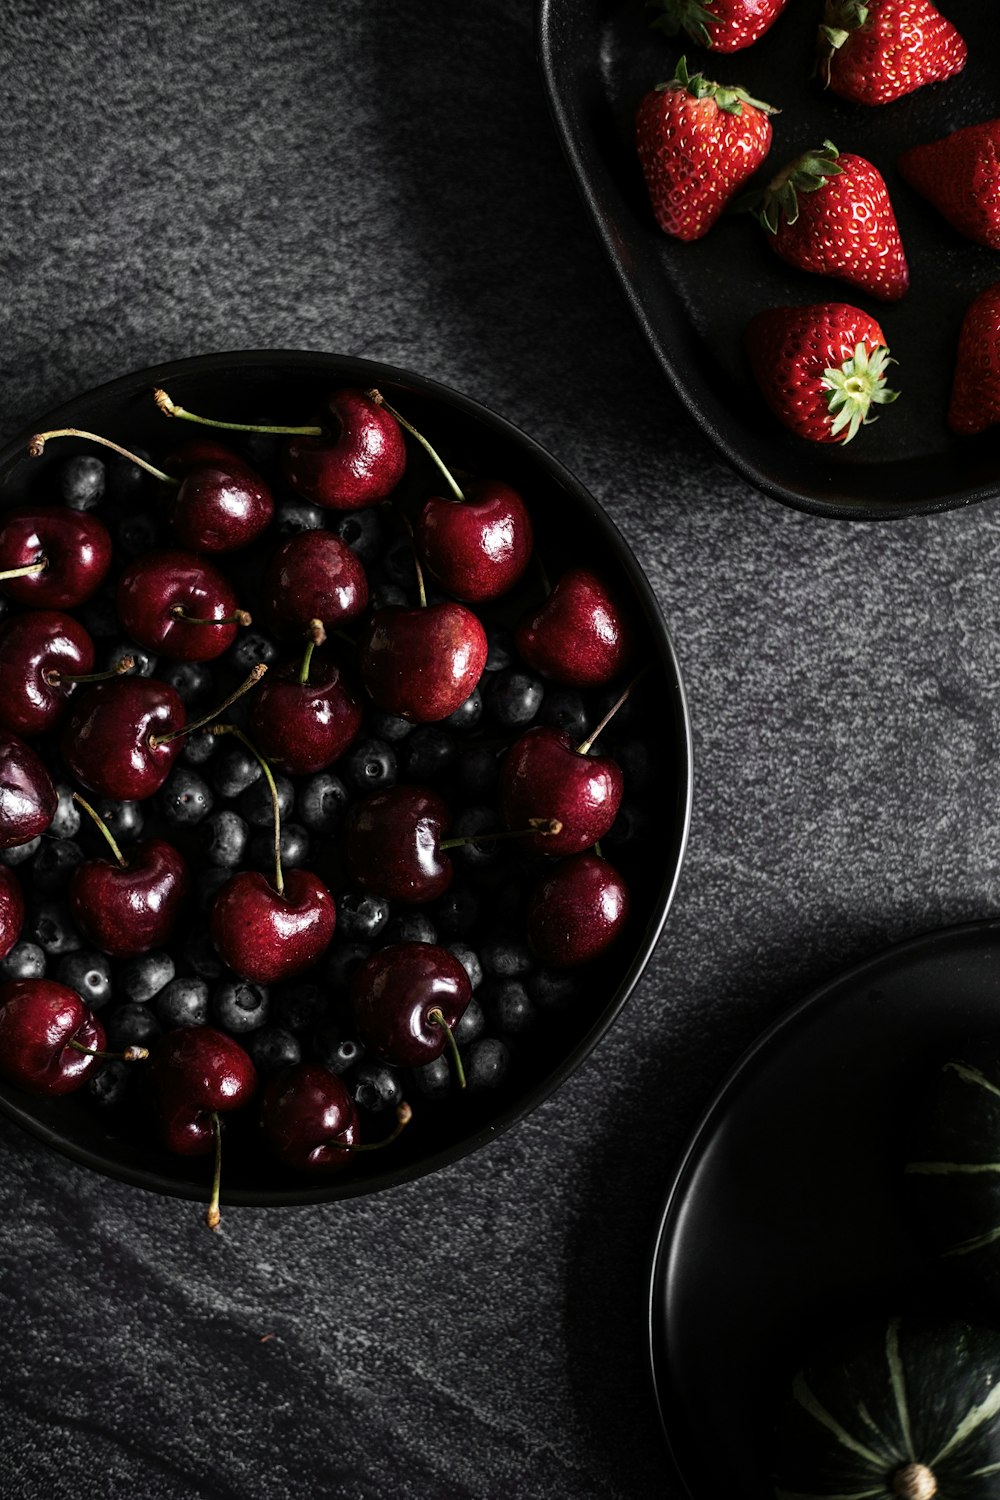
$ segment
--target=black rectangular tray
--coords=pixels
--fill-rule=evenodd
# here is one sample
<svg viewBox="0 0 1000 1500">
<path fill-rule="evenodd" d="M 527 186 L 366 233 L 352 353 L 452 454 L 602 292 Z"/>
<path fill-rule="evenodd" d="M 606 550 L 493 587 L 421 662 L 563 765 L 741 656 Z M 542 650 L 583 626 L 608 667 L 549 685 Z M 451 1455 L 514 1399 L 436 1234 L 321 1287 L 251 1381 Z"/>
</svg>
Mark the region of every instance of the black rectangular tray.
<svg viewBox="0 0 1000 1500">
<path fill-rule="evenodd" d="M 553 115 L 565 154 L 634 313 L 660 365 L 691 416 L 735 468 L 762 491 L 795 508 L 830 517 L 863 520 L 894 518 L 949 509 L 1000 497 L 1000 430 L 961 440 L 949 434 L 945 421 L 959 327 L 965 307 L 975 294 L 1000 278 L 1000 254 L 967 242 L 904 184 L 894 165 L 902 149 L 1000 114 L 1000 14 L 991 0 L 942 0 L 941 7 L 969 43 L 969 60 L 964 73 L 883 107 L 865 108 L 825 93 L 811 76 L 820 3 L 795 0 L 760 42 L 744 51 L 723 56 L 650 28 L 654 13 L 640 0 L 540 0 L 537 18 L 539 55 Z M 746 215 L 725 216 L 703 240 L 687 244 L 667 238 L 654 222 L 634 146 L 634 110 L 646 90 L 671 77 L 683 51 L 693 72 L 739 84 L 776 107 L 773 148 L 757 180 L 764 182 L 794 155 L 827 139 L 874 162 L 886 179 L 911 267 L 912 289 L 900 304 L 879 303 L 837 281 L 794 271 L 773 255 L 758 224 Z M 901 398 L 848 445 L 812 445 L 781 428 L 755 388 L 743 350 L 743 332 L 752 315 L 765 307 L 825 301 L 851 301 L 878 318 L 896 361 L 890 380 Z"/>
</svg>

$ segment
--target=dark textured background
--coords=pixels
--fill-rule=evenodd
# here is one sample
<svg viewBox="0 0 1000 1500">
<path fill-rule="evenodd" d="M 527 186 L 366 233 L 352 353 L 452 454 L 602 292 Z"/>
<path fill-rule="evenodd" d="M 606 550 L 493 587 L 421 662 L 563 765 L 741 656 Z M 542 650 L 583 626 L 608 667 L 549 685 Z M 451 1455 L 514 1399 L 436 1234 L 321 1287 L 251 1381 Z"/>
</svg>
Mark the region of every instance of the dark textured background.
<svg viewBox="0 0 1000 1500">
<path fill-rule="evenodd" d="M 694 712 L 697 782 L 692 842 L 676 905 L 654 963 L 618 1025 L 571 1082 L 517 1130 L 454 1169 L 378 1199 L 283 1213 L 229 1211 L 221 1238 L 205 1234 L 196 1210 L 90 1176 L 0 1123 L 0 1491 L 5 1497 L 151 1496 L 641 1497 L 670 1491 L 646 1380 L 643 1314 L 648 1250 L 662 1195 L 683 1139 L 722 1073 L 767 1021 L 840 968 L 913 931 L 996 911 L 998 863 L 998 512 L 988 508 L 875 530 L 807 520 L 757 496 L 719 465 L 677 409 L 632 328 L 553 140 L 535 64 L 530 0 L 298 0 L 294 3 L 4 0 L 0 7 L 4 320 L 0 351 L 0 424 L 9 435 L 60 399 L 131 368 L 205 350 L 271 346 L 328 349 L 396 361 L 459 387 L 523 426 L 567 463 L 606 505 L 648 570 L 674 632 Z"/>
</svg>

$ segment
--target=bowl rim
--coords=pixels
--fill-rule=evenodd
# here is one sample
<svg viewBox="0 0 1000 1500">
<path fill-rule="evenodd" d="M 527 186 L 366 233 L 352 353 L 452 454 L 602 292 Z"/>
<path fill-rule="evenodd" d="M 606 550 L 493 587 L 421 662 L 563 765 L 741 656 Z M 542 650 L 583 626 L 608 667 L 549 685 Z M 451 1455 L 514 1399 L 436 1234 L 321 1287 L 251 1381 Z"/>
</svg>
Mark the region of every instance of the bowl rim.
<svg viewBox="0 0 1000 1500">
<path fill-rule="evenodd" d="M 612 518 L 584 485 L 540 443 L 484 404 L 443 383 L 395 365 L 326 351 L 283 349 L 238 349 L 181 358 L 142 368 L 80 392 L 48 411 L 0 448 L 0 485 L 12 464 L 26 453 L 28 441 L 38 431 L 67 424 L 66 411 L 99 398 L 110 402 L 186 377 L 288 364 L 334 377 L 338 383 L 365 386 L 393 383 L 451 407 L 489 427 L 502 440 L 522 449 L 528 461 L 546 471 L 585 511 L 604 536 L 635 593 L 652 636 L 655 656 L 673 679 L 674 708 L 683 732 L 683 752 L 676 771 L 683 784 L 682 829 L 676 858 L 661 882 L 652 914 L 615 994 L 569 1054 L 543 1079 L 484 1126 L 458 1142 L 383 1174 L 375 1182 L 354 1183 L 350 1177 L 297 1183 L 277 1189 L 226 1188 L 223 1182 L 221 1202 L 231 1207 L 299 1207 L 370 1195 L 419 1179 L 461 1160 L 514 1126 L 557 1091 L 595 1048 L 633 993 L 658 942 L 671 907 L 682 870 L 691 827 L 694 783 L 692 723 L 680 666 L 661 606 L 639 561 Z M 31 1114 L 28 1094 L 24 1106 L 0 1093 L 0 1111 L 42 1142 L 77 1163 L 113 1179 L 166 1196 L 196 1201 L 190 1187 L 154 1171 L 115 1162 L 93 1149 L 69 1139 Z"/>
</svg>

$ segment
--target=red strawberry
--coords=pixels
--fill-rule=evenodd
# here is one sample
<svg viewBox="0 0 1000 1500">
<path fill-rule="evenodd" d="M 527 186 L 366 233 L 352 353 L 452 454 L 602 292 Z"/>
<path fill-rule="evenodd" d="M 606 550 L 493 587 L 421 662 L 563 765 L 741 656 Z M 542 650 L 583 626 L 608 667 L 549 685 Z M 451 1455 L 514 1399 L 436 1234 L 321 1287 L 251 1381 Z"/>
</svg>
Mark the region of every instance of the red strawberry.
<svg viewBox="0 0 1000 1500">
<path fill-rule="evenodd" d="M 757 315 L 747 328 L 746 341 L 754 376 L 772 410 L 794 433 L 818 442 L 849 442 L 861 426 L 875 420 L 867 414 L 871 405 L 893 402 L 898 394 L 884 385 L 890 355 L 880 325 L 865 312 L 846 304 L 831 303 L 809 306 L 769 309 Z"/>
<path fill-rule="evenodd" d="M 909 272 L 897 224 L 883 177 L 871 163 L 859 156 L 840 153 L 829 140 L 818 150 L 804 154 L 786 166 L 762 193 L 751 196 L 745 205 L 757 213 L 778 256 L 799 269 L 840 278 L 857 288 L 888 302 L 902 298 L 909 288 Z"/>
<path fill-rule="evenodd" d="M 819 34 L 819 71 L 826 85 L 839 95 L 856 103 L 871 105 L 885 104 L 932 82 L 943 80 L 964 69 L 968 48 L 956 28 L 927 0 L 828 0 Z"/>
<path fill-rule="evenodd" d="M 663 14 L 652 24 L 672 36 L 683 30 L 694 41 L 720 52 L 733 52 L 750 46 L 768 30 L 785 8 L 790 0 L 647 0 L 662 9 Z"/>
<path fill-rule="evenodd" d="M 742 89 L 712 83 L 699 74 L 689 77 L 685 58 L 681 57 L 674 78 L 645 95 L 636 114 L 636 143 L 656 219 L 663 231 L 687 242 L 702 237 L 720 216 L 729 201 L 765 158 L 771 145 L 770 106 L 750 98 Z"/>
<path fill-rule="evenodd" d="M 1000 282 L 987 288 L 974 299 L 967 309 L 961 329 L 948 420 L 951 430 L 962 435 L 976 434 L 1000 422 Z"/>
<path fill-rule="evenodd" d="M 1000 118 L 963 128 L 935 142 L 910 148 L 899 158 L 898 167 L 904 178 L 936 207 L 954 228 L 979 243 L 995 249 L 1000 248 Z"/>
</svg>

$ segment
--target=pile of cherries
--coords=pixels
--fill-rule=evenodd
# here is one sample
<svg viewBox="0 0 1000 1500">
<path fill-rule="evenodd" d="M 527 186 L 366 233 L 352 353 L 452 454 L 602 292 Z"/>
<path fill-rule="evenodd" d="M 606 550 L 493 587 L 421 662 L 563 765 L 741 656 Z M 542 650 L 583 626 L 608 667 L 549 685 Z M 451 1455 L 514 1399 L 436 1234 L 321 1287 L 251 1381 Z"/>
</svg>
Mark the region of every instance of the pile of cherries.
<svg viewBox="0 0 1000 1500">
<path fill-rule="evenodd" d="M 577 566 L 547 584 L 522 496 L 497 478 L 456 478 L 424 437 L 376 391 L 335 390 L 314 427 L 290 428 L 207 421 L 154 393 L 165 417 L 239 431 L 231 446 L 199 436 L 156 465 L 100 436 L 66 429 L 34 438 L 31 453 L 66 435 L 116 450 L 109 461 L 87 449 L 45 469 L 43 499 L 0 514 L 0 1075 L 44 1096 L 84 1088 L 102 1110 L 136 1109 L 170 1152 L 216 1155 L 209 1223 L 217 1226 L 223 1116 L 238 1110 L 274 1159 L 301 1174 L 331 1173 L 395 1139 L 412 1115 L 404 1094 L 431 1101 L 497 1086 L 538 1014 L 573 1004 L 575 967 L 599 956 L 621 933 L 630 908 L 626 882 L 603 852 L 630 839 L 644 816 L 641 802 L 623 802 L 625 775 L 641 741 L 604 753 L 604 728 L 621 735 L 642 692 L 631 623 L 603 579 Z M 417 506 L 401 502 L 408 434 L 420 447 L 408 459 L 438 480 L 421 484 Z"/>
</svg>

